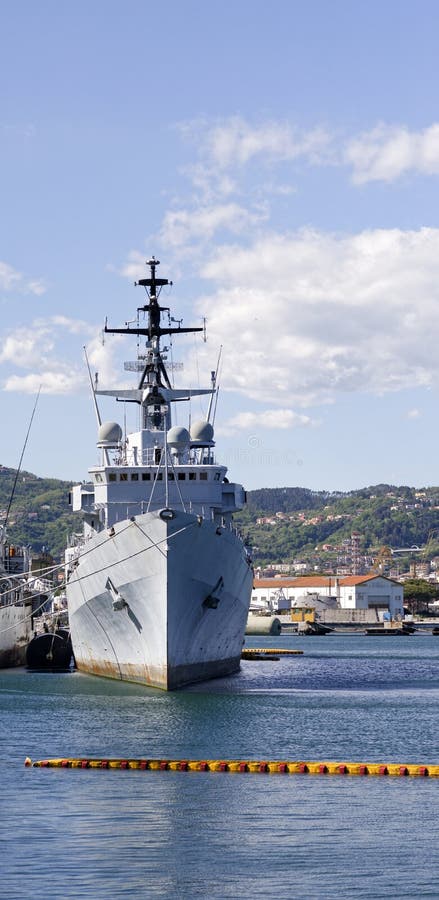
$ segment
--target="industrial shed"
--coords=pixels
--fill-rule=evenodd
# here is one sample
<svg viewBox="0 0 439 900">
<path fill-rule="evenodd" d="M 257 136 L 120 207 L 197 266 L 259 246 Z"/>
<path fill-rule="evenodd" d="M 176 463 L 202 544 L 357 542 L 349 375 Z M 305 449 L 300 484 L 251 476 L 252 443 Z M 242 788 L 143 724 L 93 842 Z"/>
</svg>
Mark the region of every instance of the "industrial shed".
<svg viewBox="0 0 439 900">
<path fill-rule="evenodd" d="M 355 610 L 370 610 L 376 618 L 382 620 L 386 612 L 393 618 L 403 617 L 403 585 L 396 581 L 380 575 L 366 575 L 340 577 L 316 576 L 289 578 L 275 578 L 255 579 L 252 594 L 251 609 L 256 610 L 264 610 L 277 613 L 290 610 L 292 602 L 304 597 L 308 594 L 317 596 L 321 599 L 330 598 L 337 603 L 338 609 Z"/>
</svg>

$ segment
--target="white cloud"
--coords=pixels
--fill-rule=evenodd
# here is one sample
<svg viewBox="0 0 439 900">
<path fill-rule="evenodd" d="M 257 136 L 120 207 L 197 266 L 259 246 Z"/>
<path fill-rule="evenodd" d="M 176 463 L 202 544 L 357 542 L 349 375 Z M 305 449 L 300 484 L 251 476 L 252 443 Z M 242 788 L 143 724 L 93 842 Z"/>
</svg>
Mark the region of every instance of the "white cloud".
<svg viewBox="0 0 439 900">
<path fill-rule="evenodd" d="M 19 328 L 5 335 L 0 345 L 0 364 L 7 366 L 10 373 L 4 379 L 1 386 L 3 390 L 27 393 L 34 393 L 41 385 L 43 393 L 58 394 L 72 394 L 89 386 L 89 378 L 84 353 L 85 346 L 93 381 L 98 372 L 100 387 L 110 389 L 116 386 L 132 386 L 132 379 L 121 377 L 121 350 L 126 340 L 120 335 L 104 336 L 101 326 L 62 315 L 34 319 L 27 328 Z"/>
<path fill-rule="evenodd" d="M 261 211 L 252 212 L 234 203 L 208 206 L 202 206 L 194 210 L 177 210 L 168 212 L 164 218 L 161 236 L 161 240 L 166 244 L 175 247 L 182 246 L 195 241 L 210 241 L 218 230 L 227 229 L 230 233 L 239 234 L 252 227 L 265 218 L 265 213 Z"/>
<path fill-rule="evenodd" d="M 242 175 L 254 161 L 272 172 L 282 163 L 300 163 L 309 166 L 347 166 L 353 169 L 352 181 L 356 184 L 377 180 L 393 181 L 410 171 L 430 175 L 439 174 L 439 123 L 434 123 L 419 131 L 414 131 L 403 125 L 380 123 L 368 131 L 350 136 L 318 126 L 305 131 L 284 120 L 269 120 L 254 124 L 242 118 L 232 117 L 214 125 L 204 122 L 188 123 L 180 129 L 182 134 L 197 142 L 198 160 L 187 172 L 200 197 L 209 198 L 239 194 L 242 189 Z"/>
<path fill-rule="evenodd" d="M 259 403 L 283 409 L 332 402 L 337 393 L 359 391 L 381 393 L 419 386 L 429 386 L 439 383 L 439 361 L 436 336 L 439 311 L 439 229 L 408 230 L 370 230 L 348 237 L 306 230 L 290 235 L 266 235 L 248 248 L 224 245 L 211 258 L 201 274 L 215 285 L 214 291 L 199 301 L 199 312 L 206 315 L 209 343 L 199 351 L 199 367 L 210 368 L 211 346 L 225 346 L 221 390 L 233 390 Z M 196 380 L 195 364 L 189 359 L 186 363 L 186 375 Z"/>
<path fill-rule="evenodd" d="M 45 292 L 46 288 L 43 281 L 39 279 L 27 279 L 19 272 L 7 263 L 0 260 L 0 291 L 7 292 L 13 292 L 15 291 L 26 294 L 30 293 L 39 296 Z"/>
<path fill-rule="evenodd" d="M 206 244 L 231 237 L 247 239 L 269 221 L 276 204 L 295 193 L 297 175 L 303 167 L 327 166 L 351 169 L 354 185 L 376 180 L 392 181 L 410 171 L 432 174 L 439 174 L 439 124 L 433 124 L 423 131 L 412 132 L 404 126 L 381 124 L 362 134 L 351 136 L 317 126 L 306 130 L 295 128 L 291 122 L 270 120 L 254 124 L 242 118 L 234 117 L 215 124 L 204 121 L 189 122 L 180 126 L 180 133 L 195 144 L 195 161 L 182 171 L 191 184 L 191 194 L 184 200 L 174 200 L 173 206 L 165 214 L 155 242 L 173 252 L 175 262 L 184 251 L 186 264 L 205 251 Z M 145 273 L 145 253 L 132 249 L 118 273 L 135 280 Z"/>
<path fill-rule="evenodd" d="M 11 266 L 4 262 L 0 261 L 0 289 L 5 291 L 13 289 L 19 284 L 22 278 L 21 274 L 14 270 Z"/>
<path fill-rule="evenodd" d="M 420 418 L 421 414 L 420 410 L 416 408 L 413 408 L 407 411 L 407 418 L 410 419 L 414 420 Z"/>
<path fill-rule="evenodd" d="M 278 190 L 272 178 L 276 165 L 300 161 L 305 164 L 316 165 L 331 161 L 334 153 L 333 138 L 324 128 L 318 126 L 308 130 L 299 129 L 286 120 L 267 120 L 254 124 L 240 117 L 232 117 L 213 124 L 208 121 L 196 121 L 182 124 L 179 129 L 182 136 L 192 142 L 196 146 L 197 160 L 185 170 L 195 191 L 194 207 L 200 204 L 214 205 L 222 199 L 240 196 L 244 190 L 243 175 L 255 162 L 258 168 L 258 193 L 262 191 L 261 171 L 268 171 L 271 176 L 271 185 L 267 183 L 267 196 L 294 189 L 283 180 Z"/>
<path fill-rule="evenodd" d="M 31 373 L 25 376 L 17 375 L 12 375 L 7 378 L 3 386 L 3 390 L 10 392 L 16 392 L 28 394 L 36 394 L 40 388 L 42 393 L 54 395 L 60 395 L 74 393 L 84 385 L 84 376 L 78 372 L 72 371 L 70 367 L 66 367 L 63 372 L 60 363 L 59 367 L 53 370 L 48 370 L 37 373 Z"/>
<path fill-rule="evenodd" d="M 146 277 L 146 272 L 145 263 L 147 258 L 146 254 L 136 250 L 131 250 L 128 254 L 126 263 L 119 269 L 109 266 L 110 270 L 116 271 L 122 276 L 128 278 L 133 281 L 136 281 L 141 278 Z"/>
<path fill-rule="evenodd" d="M 217 434 L 232 434 L 239 430 L 255 430 L 259 432 L 261 429 L 280 430 L 285 430 L 297 427 L 307 427 L 319 424 L 307 415 L 299 414 L 290 409 L 266 409 L 259 412 L 247 411 L 243 411 L 217 426 L 215 430 Z"/>
<path fill-rule="evenodd" d="M 326 131 L 318 127 L 306 132 L 294 129 L 289 122 L 267 121 L 255 126 L 238 117 L 228 120 L 211 128 L 207 133 L 204 145 L 204 153 L 217 166 L 224 169 L 236 165 L 244 165 L 257 156 L 262 157 L 266 162 L 292 160 L 299 157 L 303 157 L 316 161 L 328 144 L 329 138 Z"/>
<path fill-rule="evenodd" d="M 63 329 L 67 332 L 73 334 L 80 334 L 95 333 L 96 327 L 85 321 L 61 315 L 55 315 L 46 320 L 50 324 Z"/>
<path fill-rule="evenodd" d="M 26 291 L 34 294 L 40 296 L 44 294 L 47 289 L 45 283 L 41 280 L 32 280 L 26 283 Z"/>
<path fill-rule="evenodd" d="M 371 229 L 349 236 L 306 229 L 292 234 L 268 232 L 269 205 L 255 206 L 255 198 L 291 192 L 286 163 L 350 166 L 356 183 L 376 179 L 393 180 L 408 171 L 439 172 L 439 124 L 416 134 L 403 127 L 383 126 L 351 139 L 316 129 L 301 133 L 287 123 L 271 122 L 255 126 L 238 118 L 209 127 L 186 130 L 198 140 L 198 159 L 190 172 L 193 192 L 185 207 L 184 203 L 165 214 L 159 238 L 177 258 L 184 250 L 185 264 L 195 266 L 200 249 L 206 260 L 200 274 L 211 286 L 198 304 L 199 313 L 207 317 L 209 343 L 185 361 L 186 381 L 193 386 L 199 382 L 198 369 L 211 370 L 211 346 L 223 345 L 225 358 L 221 386 L 259 404 L 271 427 L 281 427 L 280 409 L 291 413 L 288 428 L 299 423 L 291 409 L 332 402 L 338 393 L 367 391 L 377 394 L 439 383 L 439 363 L 435 338 L 439 296 L 439 229 Z M 134 277 L 144 272 L 144 255 L 132 250 L 122 273 Z M 249 428 L 254 427 L 246 412 L 237 418 Z M 268 417 L 267 404 L 273 407 L 273 421 Z"/>
<path fill-rule="evenodd" d="M 110 389 L 114 387 L 133 387 L 132 378 L 127 377 L 124 379 L 121 372 L 120 350 L 126 344 L 126 340 L 120 335 L 113 335 L 103 340 L 102 333 L 94 336 L 87 344 L 87 355 L 93 379 L 98 374 L 99 388 L 106 389 Z M 128 354 L 133 352 L 131 344 L 131 349 Z"/>
<path fill-rule="evenodd" d="M 27 393 L 34 393 L 41 385 L 43 393 L 60 394 L 74 393 L 88 384 L 88 376 L 82 348 L 87 345 L 89 361 L 94 374 L 97 370 L 110 388 L 114 385 L 115 373 L 114 356 L 121 340 L 116 336 L 112 342 L 103 343 L 101 330 L 95 325 L 61 315 L 36 319 L 26 328 L 20 328 L 5 335 L 0 346 L 0 364 L 7 365 L 10 372 L 5 378 L 2 385 L 3 390 Z M 72 341 L 72 334 L 77 340 Z"/>
<path fill-rule="evenodd" d="M 410 131 L 407 127 L 381 125 L 348 141 L 344 156 L 346 162 L 353 167 L 353 181 L 359 184 L 374 180 L 393 181 L 410 171 L 431 175 L 439 173 L 439 124 L 435 123 L 422 131 Z"/>
<path fill-rule="evenodd" d="M 22 328 L 8 335 L 3 339 L 0 351 L 0 363 L 10 363 L 20 368 L 31 368 L 40 363 L 42 359 L 47 357 L 47 353 L 53 348 L 53 341 L 50 329 L 41 325 L 36 327 Z"/>
<path fill-rule="evenodd" d="M 21 327 L 5 335 L 0 346 L 0 364 L 8 363 L 20 368 L 28 369 L 36 366 L 40 369 L 49 363 L 52 358 L 53 351 L 59 352 L 66 334 L 81 336 L 83 340 L 96 333 L 96 327 L 82 320 L 76 320 L 65 316 L 57 315 L 51 317 L 34 319 L 28 327 Z"/>
</svg>

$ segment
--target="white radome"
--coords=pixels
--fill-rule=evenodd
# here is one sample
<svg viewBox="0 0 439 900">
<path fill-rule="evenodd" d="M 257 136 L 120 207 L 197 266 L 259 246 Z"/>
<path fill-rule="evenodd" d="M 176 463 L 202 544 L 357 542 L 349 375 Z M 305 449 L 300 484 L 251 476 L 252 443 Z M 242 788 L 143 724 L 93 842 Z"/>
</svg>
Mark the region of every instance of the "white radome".
<svg viewBox="0 0 439 900">
<path fill-rule="evenodd" d="M 204 420 L 199 420 L 191 425 L 190 434 L 192 440 L 202 442 L 200 441 L 212 442 L 214 434 L 214 430 L 212 424 Z"/>
<path fill-rule="evenodd" d="M 119 424 L 115 422 L 105 422 L 100 425 L 98 432 L 98 438 L 97 445 L 101 447 L 117 447 L 120 443 L 122 439 L 122 430 Z"/>
</svg>

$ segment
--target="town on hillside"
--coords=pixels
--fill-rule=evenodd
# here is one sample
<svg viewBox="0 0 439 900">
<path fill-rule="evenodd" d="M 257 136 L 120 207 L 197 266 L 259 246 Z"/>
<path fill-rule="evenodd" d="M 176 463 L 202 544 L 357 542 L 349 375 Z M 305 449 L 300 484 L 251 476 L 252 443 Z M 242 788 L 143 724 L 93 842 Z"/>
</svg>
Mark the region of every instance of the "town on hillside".
<svg viewBox="0 0 439 900">
<path fill-rule="evenodd" d="M 254 600 L 275 612 L 294 594 L 317 595 L 336 598 L 337 602 L 360 604 L 365 602 L 361 579 L 377 592 L 380 577 L 389 585 L 404 585 L 404 609 L 409 612 L 434 612 L 434 604 L 439 598 L 439 487 L 416 488 L 383 484 L 348 492 L 315 491 L 300 487 L 284 488 L 266 488 L 248 492 L 247 508 L 234 519 L 244 536 L 253 561 L 255 576 Z M 70 482 L 40 477 L 23 470 L 16 481 L 17 471 L 0 465 L 0 525 L 4 523 L 12 491 L 15 483 L 13 503 L 10 508 L 7 528 L 10 543 L 29 546 L 36 570 L 43 569 L 53 561 L 61 564 L 69 535 L 81 529 L 80 517 L 73 513 L 69 503 Z M 383 605 L 379 596 L 370 600 L 374 617 Z M 346 579 L 357 579 L 359 583 L 348 592 Z M 265 585 L 267 581 L 274 582 L 268 594 Z M 381 584 L 383 597 L 388 595 Z"/>
</svg>

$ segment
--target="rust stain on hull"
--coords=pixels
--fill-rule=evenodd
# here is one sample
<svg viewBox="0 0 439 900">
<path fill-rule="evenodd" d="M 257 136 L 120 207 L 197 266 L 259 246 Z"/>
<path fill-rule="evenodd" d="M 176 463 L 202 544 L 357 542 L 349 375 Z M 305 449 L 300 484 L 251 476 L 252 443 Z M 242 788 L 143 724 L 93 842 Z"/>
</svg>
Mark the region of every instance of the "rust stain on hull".
<svg viewBox="0 0 439 900">
<path fill-rule="evenodd" d="M 200 663 L 174 667 L 170 666 L 161 668 L 129 664 L 119 664 L 105 660 L 76 660 L 78 670 L 86 674 L 99 676 L 121 681 L 136 683 L 168 691 L 175 690 L 190 684 L 236 673 L 240 667 L 240 656 L 224 660 L 216 660 Z"/>
</svg>

